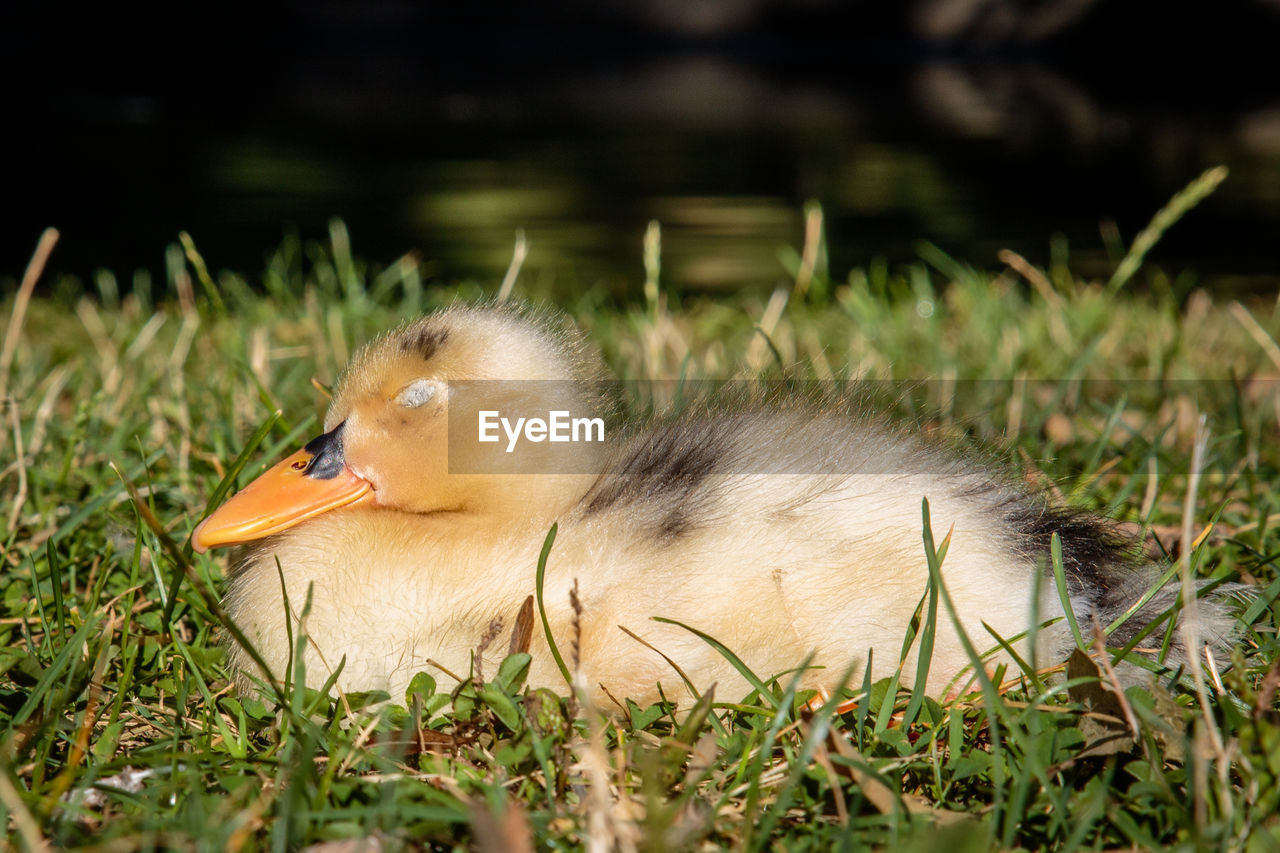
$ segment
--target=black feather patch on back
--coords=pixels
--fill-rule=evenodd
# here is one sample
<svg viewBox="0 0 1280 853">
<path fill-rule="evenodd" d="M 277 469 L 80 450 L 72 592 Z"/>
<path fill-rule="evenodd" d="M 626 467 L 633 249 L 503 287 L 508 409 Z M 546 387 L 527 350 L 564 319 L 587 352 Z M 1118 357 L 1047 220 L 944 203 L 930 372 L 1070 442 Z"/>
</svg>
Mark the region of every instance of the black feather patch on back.
<svg viewBox="0 0 1280 853">
<path fill-rule="evenodd" d="M 584 497 L 582 503 L 584 517 L 599 514 L 621 506 L 642 506 L 653 520 L 654 532 L 665 542 L 694 529 L 715 495 L 706 481 L 726 456 L 731 446 L 729 431 L 712 422 L 695 423 L 679 422 L 665 425 L 628 445 L 616 462 L 603 473 Z"/>
<path fill-rule="evenodd" d="M 1026 548 L 1038 559 L 1043 559 L 1052 583 L 1051 541 L 1053 534 L 1057 534 L 1061 544 L 1064 574 L 1072 600 L 1089 601 L 1096 606 L 1107 600 L 1113 587 L 1121 584 L 1140 563 L 1135 545 L 1115 531 L 1107 521 L 1083 511 L 1053 506 L 1030 497 L 1024 497 L 1005 507 L 1005 519 L 1024 539 Z"/>
<path fill-rule="evenodd" d="M 440 328 L 427 327 L 418 329 L 406 335 L 402 340 L 400 345 L 401 351 L 407 354 L 416 352 L 425 362 L 431 359 L 448 338 L 448 330 Z"/>
</svg>

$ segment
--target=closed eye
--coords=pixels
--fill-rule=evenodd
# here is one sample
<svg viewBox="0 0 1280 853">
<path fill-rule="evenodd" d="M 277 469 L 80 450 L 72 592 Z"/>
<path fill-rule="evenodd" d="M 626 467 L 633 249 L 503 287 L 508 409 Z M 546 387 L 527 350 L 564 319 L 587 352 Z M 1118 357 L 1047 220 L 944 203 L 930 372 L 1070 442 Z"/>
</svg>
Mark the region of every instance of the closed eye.
<svg viewBox="0 0 1280 853">
<path fill-rule="evenodd" d="M 403 388 L 396 396 L 395 401 L 400 405 L 406 408 L 418 408 L 433 398 L 436 393 L 436 383 L 427 379 L 418 379 Z"/>
</svg>

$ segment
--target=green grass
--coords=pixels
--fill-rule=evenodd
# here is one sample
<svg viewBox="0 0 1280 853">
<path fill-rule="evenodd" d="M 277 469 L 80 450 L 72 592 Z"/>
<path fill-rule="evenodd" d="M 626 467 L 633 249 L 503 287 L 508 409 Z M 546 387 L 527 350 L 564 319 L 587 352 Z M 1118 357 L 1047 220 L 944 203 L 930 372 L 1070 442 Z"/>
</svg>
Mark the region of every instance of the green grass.
<svg viewBox="0 0 1280 853">
<path fill-rule="evenodd" d="M 940 702 L 892 681 L 852 685 L 856 710 L 807 712 L 791 674 L 749 673 L 751 696 L 726 696 L 694 684 L 703 698 L 693 709 L 630 704 L 606 718 L 570 696 L 523 688 L 527 660 L 515 656 L 488 679 L 443 696 L 424 674 L 405 697 L 329 696 L 302 689 L 296 678 L 273 700 L 235 695 L 228 683 L 216 595 L 227 557 L 193 556 L 184 542 L 221 485 L 240 484 L 316 431 L 325 400 L 311 381 L 329 387 L 353 348 L 377 331 L 443 303 L 492 295 L 500 284 L 426 282 L 412 261 L 376 267 L 354 258 L 338 223 L 328 242 L 284 244 L 259 278 L 209 273 L 190 239 L 171 253 L 168 281 L 122 294 L 106 273 L 86 292 L 56 281 L 20 311 L 21 327 L 6 377 L 0 504 L 4 527 L 0 595 L 0 797 L 11 847 L 298 849 L 324 840 L 376 838 L 385 849 L 643 849 L 1077 849 L 1280 849 L 1280 714 L 1276 698 L 1280 474 L 1280 314 L 1272 297 L 1238 306 L 1131 261 L 1108 283 L 1077 280 L 1063 262 L 1039 271 L 1011 256 L 1003 269 L 976 270 L 925 244 L 919 265 L 894 270 L 875 263 L 833 278 L 818 242 L 781 256 L 797 285 L 769 294 L 682 297 L 661 277 L 659 232 L 651 230 L 634 303 L 619 304 L 603 291 L 518 293 L 552 303 L 579 320 L 623 378 L 764 376 L 885 381 L 883 398 L 905 419 L 960 442 L 997 443 L 1013 468 L 1077 504 L 1116 515 L 1154 551 L 1215 525 L 1190 556 L 1197 575 L 1257 583 L 1230 672 L 1129 691 L 1123 703 L 1097 687 L 1098 669 L 1085 658 L 1068 680 L 1030 676 L 1012 685 L 985 678 L 971 694 Z M 926 654 L 937 621 L 951 619 L 945 587 L 932 583 L 901 656 Z M 945 564 L 945 531 L 931 531 L 923 507 L 920 546 L 936 580 Z M 1184 517 L 1199 415 L 1206 417 L 1207 442 L 1190 517 Z M 129 769 L 146 773 L 134 790 L 105 787 Z M 975 656 L 996 645 L 995 637 L 972 637 Z"/>
</svg>

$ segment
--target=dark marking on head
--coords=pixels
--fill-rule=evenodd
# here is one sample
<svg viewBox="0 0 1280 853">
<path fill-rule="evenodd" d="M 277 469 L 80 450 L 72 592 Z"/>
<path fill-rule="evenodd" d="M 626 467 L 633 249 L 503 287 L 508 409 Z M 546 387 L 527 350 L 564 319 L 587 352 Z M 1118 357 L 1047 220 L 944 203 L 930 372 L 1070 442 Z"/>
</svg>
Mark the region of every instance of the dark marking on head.
<svg viewBox="0 0 1280 853">
<path fill-rule="evenodd" d="M 430 360 L 447 340 L 448 332 L 445 328 L 423 327 L 408 333 L 401 339 L 400 346 L 401 352 L 408 354 L 415 353 L 425 361 Z"/>
</svg>

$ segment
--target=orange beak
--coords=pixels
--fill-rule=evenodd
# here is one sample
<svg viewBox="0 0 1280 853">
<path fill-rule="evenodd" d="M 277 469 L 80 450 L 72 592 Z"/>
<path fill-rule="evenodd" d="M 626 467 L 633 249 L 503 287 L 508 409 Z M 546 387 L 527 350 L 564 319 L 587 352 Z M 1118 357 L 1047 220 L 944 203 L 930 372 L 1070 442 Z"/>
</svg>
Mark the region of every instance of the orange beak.
<svg viewBox="0 0 1280 853">
<path fill-rule="evenodd" d="M 199 524 L 191 536 L 194 551 L 202 553 L 211 548 L 245 543 L 280 532 L 323 513 L 357 502 L 371 493 L 372 485 L 352 472 L 344 464 L 341 437 L 342 424 L 266 471 Z"/>
</svg>

